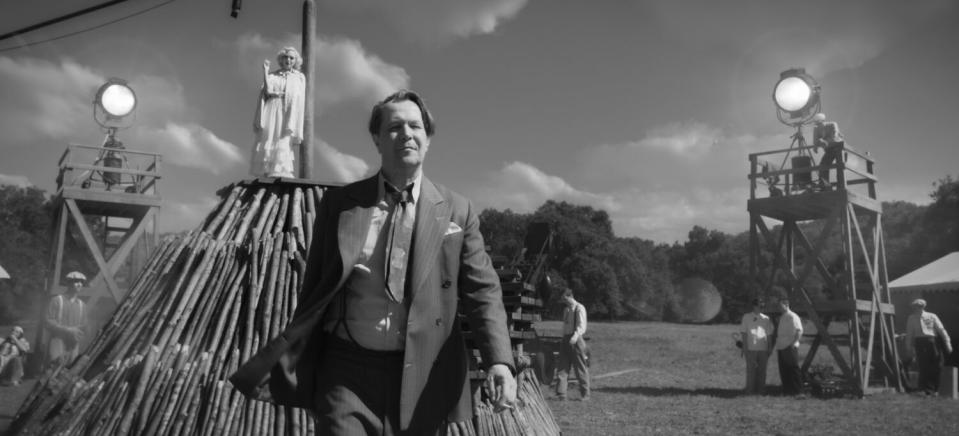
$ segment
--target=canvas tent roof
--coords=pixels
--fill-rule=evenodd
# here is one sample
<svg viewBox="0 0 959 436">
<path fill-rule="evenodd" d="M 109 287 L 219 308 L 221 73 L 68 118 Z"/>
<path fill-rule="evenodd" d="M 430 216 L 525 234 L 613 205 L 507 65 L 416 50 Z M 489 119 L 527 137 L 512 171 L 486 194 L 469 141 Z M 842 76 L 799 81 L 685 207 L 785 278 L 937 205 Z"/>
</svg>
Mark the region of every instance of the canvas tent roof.
<svg viewBox="0 0 959 436">
<path fill-rule="evenodd" d="M 897 293 L 919 291 L 948 291 L 959 292 L 959 250 L 940 258 L 905 275 L 889 283 L 890 292 Z"/>
</svg>

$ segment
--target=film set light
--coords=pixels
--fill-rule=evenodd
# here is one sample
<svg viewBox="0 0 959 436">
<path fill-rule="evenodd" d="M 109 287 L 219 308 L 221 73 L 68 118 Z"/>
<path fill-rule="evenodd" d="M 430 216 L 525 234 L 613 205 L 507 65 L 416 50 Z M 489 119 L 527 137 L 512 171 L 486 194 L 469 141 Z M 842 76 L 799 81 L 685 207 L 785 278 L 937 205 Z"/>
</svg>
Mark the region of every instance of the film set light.
<svg viewBox="0 0 959 436">
<path fill-rule="evenodd" d="M 94 119 L 107 133 L 100 153 L 94 165 L 113 168 L 122 168 L 126 166 L 126 159 L 123 153 L 119 151 L 124 149 L 123 143 L 116 138 L 117 131 L 131 126 L 135 120 L 135 112 L 137 101 L 135 93 L 125 80 L 117 78 L 110 78 L 97 90 L 93 103 L 94 113 Z M 122 173 L 106 171 L 94 171 L 81 185 L 88 189 L 93 181 L 102 181 L 106 186 L 109 191 L 113 186 L 123 184 Z M 135 179 L 128 183 L 135 184 Z"/>
<path fill-rule="evenodd" d="M 782 72 L 773 89 L 773 99 L 777 112 L 777 117 L 781 123 L 797 128 L 791 139 L 790 149 L 797 146 L 797 155 L 791 159 L 792 168 L 807 168 L 813 165 L 812 153 L 806 149 L 806 142 L 802 132 L 802 126 L 816 122 L 816 116 L 821 110 L 820 86 L 813 77 L 806 73 L 805 68 L 792 68 Z M 804 187 L 812 184 L 811 172 L 805 171 L 793 175 L 794 186 Z M 780 168 L 784 167 L 789 154 L 787 153 Z M 775 185 L 775 180 L 770 183 Z"/>
<path fill-rule="evenodd" d="M 777 109 L 777 115 L 780 121 L 787 125 L 798 126 L 809 123 L 815 114 L 821 110 L 820 87 L 813 77 L 807 74 L 803 68 L 792 68 L 781 73 L 779 81 L 775 85 L 773 93 L 773 100 Z"/>
</svg>

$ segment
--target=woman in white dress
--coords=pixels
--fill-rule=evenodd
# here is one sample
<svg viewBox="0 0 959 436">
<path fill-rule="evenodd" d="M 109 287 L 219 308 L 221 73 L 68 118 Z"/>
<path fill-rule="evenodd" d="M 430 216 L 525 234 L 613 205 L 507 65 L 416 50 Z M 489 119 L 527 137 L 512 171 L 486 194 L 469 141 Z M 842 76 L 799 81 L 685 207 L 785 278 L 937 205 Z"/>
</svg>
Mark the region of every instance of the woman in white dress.
<svg viewBox="0 0 959 436">
<path fill-rule="evenodd" d="M 305 86 L 305 77 L 298 69 L 302 62 L 300 55 L 294 47 L 285 47 L 279 51 L 277 58 L 280 68 L 271 72 L 269 59 L 263 62 L 263 83 L 259 97 L 254 122 L 254 130 L 256 138 L 251 160 L 251 172 L 254 176 L 277 177 L 295 177 L 293 147 L 301 143 L 303 136 L 303 129 Z"/>
</svg>

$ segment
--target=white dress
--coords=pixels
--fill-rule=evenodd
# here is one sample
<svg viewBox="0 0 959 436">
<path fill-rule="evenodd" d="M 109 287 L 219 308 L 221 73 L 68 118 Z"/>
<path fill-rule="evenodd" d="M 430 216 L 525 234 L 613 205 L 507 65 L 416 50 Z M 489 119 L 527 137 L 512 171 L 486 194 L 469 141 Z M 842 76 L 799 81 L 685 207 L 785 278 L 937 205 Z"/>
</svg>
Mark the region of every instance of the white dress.
<svg viewBox="0 0 959 436">
<path fill-rule="evenodd" d="M 266 85 L 260 92 L 255 116 L 254 125 L 259 127 L 252 152 L 250 172 L 255 176 L 276 177 L 295 177 L 293 146 L 300 144 L 303 138 L 304 101 L 305 93 L 305 76 L 295 69 L 287 71 L 282 70 L 271 72 L 266 79 Z"/>
</svg>

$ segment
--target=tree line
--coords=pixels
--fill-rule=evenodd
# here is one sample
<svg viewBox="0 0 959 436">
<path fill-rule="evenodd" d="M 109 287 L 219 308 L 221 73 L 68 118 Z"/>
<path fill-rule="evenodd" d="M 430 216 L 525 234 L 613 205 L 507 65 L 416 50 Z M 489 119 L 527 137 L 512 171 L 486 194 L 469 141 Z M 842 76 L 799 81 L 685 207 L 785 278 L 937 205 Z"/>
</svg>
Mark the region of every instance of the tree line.
<svg viewBox="0 0 959 436">
<path fill-rule="evenodd" d="M 686 278 L 700 278 L 712 283 L 722 297 L 722 307 L 712 322 L 736 322 L 750 307 L 750 300 L 763 292 L 761 282 L 750 274 L 749 232 L 730 234 L 696 225 L 688 233 L 686 241 L 669 244 L 656 243 L 637 237 L 619 237 L 614 234 L 608 212 L 590 207 L 549 200 L 532 213 L 525 214 L 486 208 L 481 214 L 481 228 L 492 253 L 513 257 L 522 247 L 525 229 L 531 222 L 545 222 L 550 224 L 554 232 L 553 246 L 549 253 L 549 275 L 555 287 L 569 286 L 593 318 L 615 320 L 684 321 L 678 308 L 677 283 Z M 959 181 L 947 176 L 933 183 L 930 204 L 922 206 L 900 201 L 882 203 L 882 224 L 889 280 L 894 279 L 946 254 L 959 250 Z M 842 260 L 839 230 L 834 228 L 820 257 L 828 260 L 830 271 L 842 269 Z M 814 274 L 805 284 L 813 298 L 829 298 L 832 291 Z M 824 229 L 821 221 L 799 224 L 804 233 L 817 235 Z M 769 272 L 773 261 L 768 252 L 759 258 L 760 278 Z M 771 231 L 776 235 L 782 229 L 775 227 Z"/>
<path fill-rule="evenodd" d="M 554 288 L 569 286 L 595 319 L 630 320 L 684 321 L 677 307 L 677 283 L 686 278 L 701 278 L 714 284 L 723 300 L 721 311 L 711 322 L 736 322 L 749 307 L 749 302 L 760 290 L 759 282 L 749 275 L 749 233 L 730 234 L 696 225 L 688 233 L 686 241 L 664 244 L 636 237 L 616 237 L 608 212 L 591 207 L 549 200 L 531 213 L 518 213 L 508 210 L 485 209 L 481 214 L 481 230 L 492 253 L 513 259 L 523 247 L 527 226 L 533 222 L 547 222 L 553 230 L 553 243 L 548 255 L 548 273 Z M 54 200 L 36 187 L 0 186 L 0 263 L 13 278 L 0 281 L 0 324 L 9 322 L 39 307 L 49 286 L 51 238 L 55 209 Z M 883 203 L 883 228 L 889 276 L 891 280 L 950 252 L 959 250 L 959 181 L 947 176 L 933 183 L 930 205 L 918 205 L 900 201 Z M 67 243 L 64 270 L 96 271 L 84 248 Z M 835 243 L 826 247 L 822 259 L 839 259 L 840 247 Z M 800 226 L 815 235 L 821 230 L 822 223 L 811 222 Z M 822 284 L 813 280 L 809 287 L 812 293 L 829 293 Z M 760 267 L 768 268 L 772 259 L 760 259 Z"/>
</svg>

